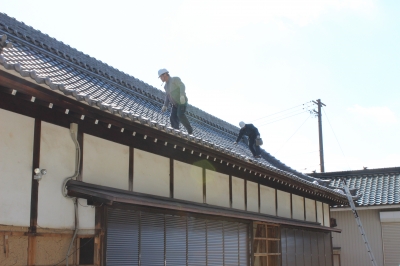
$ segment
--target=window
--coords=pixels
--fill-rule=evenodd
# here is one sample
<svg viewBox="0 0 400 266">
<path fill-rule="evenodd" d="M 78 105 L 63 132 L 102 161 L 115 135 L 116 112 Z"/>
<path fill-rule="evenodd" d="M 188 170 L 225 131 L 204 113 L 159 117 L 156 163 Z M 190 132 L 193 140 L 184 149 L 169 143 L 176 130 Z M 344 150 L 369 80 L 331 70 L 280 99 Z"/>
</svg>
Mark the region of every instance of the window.
<svg viewBox="0 0 400 266">
<path fill-rule="evenodd" d="M 269 224 L 256 222 L 257 223 L 253 223 L 253 242 L 254 262 L 254 266 L 276 266 L 280 265 L 281 252 L 280 249 L 280 234 L 278 225 Z"/>
</svg>

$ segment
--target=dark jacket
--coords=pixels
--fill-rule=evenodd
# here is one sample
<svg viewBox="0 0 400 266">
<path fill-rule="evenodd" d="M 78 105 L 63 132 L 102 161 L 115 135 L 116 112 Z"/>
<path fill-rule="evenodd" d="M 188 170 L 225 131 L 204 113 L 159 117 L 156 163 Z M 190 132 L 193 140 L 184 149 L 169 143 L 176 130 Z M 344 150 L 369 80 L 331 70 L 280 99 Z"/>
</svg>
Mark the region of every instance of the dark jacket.
<svg viewBox="0 0 400 266">
<path fill-rule="evenodd" d="M 245 135 L 252 139 L 254 139 L 258 136 L 260 135 L 258 129 L 252 124 L 245 124 L 245 126 L 244 127 L 240 129 L 239 135 L 236 141 L 237 142 L 239 142 L 241 138 Z"/>
</svg>

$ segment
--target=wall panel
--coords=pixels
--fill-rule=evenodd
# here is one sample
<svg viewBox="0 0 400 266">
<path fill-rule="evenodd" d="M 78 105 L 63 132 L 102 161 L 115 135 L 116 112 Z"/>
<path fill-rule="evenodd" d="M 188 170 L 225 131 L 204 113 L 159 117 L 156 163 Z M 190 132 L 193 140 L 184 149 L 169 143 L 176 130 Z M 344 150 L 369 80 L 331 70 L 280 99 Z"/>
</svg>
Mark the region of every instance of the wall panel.
<svg viewBox="0 0 400 266">
<path fill-rule="evenodd" d="M 293 215 L 293 219 L 304 220 L 304 197 L 299 196 L 292 194 L 292 201 Z"/>
<path fill-rule="evenodd" d="M 329 227 L 330 227 L 330 211 L 329 204 L 324 203 L 323 205 L 324 221 L 324 226 Z"/>
<path fill-rule="evenodd" d="M 206 199 L 208 204 L 226 207 L 230 207 L 229 194 L 229 176 L 224 174 L 209 170 L 206 170 Z"/>
<path fill-rule="evenodd" d="M 1 177 L 0 194 L 0 224 L 6 225 L 25 226 L 30 226 L 30 221 L 31 187 L 32 172 L 34 125 L 34 119 L 26 116 L 21 115 L 1 109 L 0 110 L 0 173 Z"/>
<path fill-rule="evenodd" d="M 277 190 L 277 203 L 278 207 L 277 212 L 277 216 L 289 218 L 291 218 L 291 208 L 290 193 L 285 192 L 283 191 Z"/>
<path fill-rule="evenodd" d="M 248 181 L 247 182 L 247 211 L 257 212 L 259 211 L 258 206 L 258 184 L 254 182 Z"/>
<path fill-rule="evenodd" d="M 324 223 L 323 208 L 323 206 L 322 202 L 316 201 L 317 215 L 317 222 L 322 224 L 321 225 L 325 224 Z"/>
<path fill-rule="evenodd" d="M 122 189 L 129 190 L 129 147 L 113 142 L 99 138 L 84 133 L 83 142 L 83 170 L 82 181 L 99 185 Z"/>
<path fill-rule="evenodd" d="M 192 201 L 195 202 L 203 203 L 203 185 L 202 168 L 181 162 L 174 160 L 174 198 Z"/>
<path fill-rule="evenodd" d="M 245 210 L 245 204 L 244 195 L 245 197 L 244 190 L 244 180 L 236 177 L 232 176 L 232 208 L 243 210 Z"/>
<path fill-rule="evenodd" d="M 262 185 L 260 185 L 260 212 L 265 214 L 276 215 L 276 198 L 275 196 L 276 190 L 272 188 Z"/>
<path fill-rule="evenodd" d="M 170 159 L 168 158 L 151 153 L 143 151 L 138 149 L 134 149 L 134 168 L 133 187 L 133 191 L 167 197 L 169 197 L 170 191 Z"/>
<path fill-rule="evenodd" d="M 306 221 L 315 222 L 316 222 L 316 212 L 315 201 L 307 198 L 305 198 L 306 217 Z"/>
</svg>

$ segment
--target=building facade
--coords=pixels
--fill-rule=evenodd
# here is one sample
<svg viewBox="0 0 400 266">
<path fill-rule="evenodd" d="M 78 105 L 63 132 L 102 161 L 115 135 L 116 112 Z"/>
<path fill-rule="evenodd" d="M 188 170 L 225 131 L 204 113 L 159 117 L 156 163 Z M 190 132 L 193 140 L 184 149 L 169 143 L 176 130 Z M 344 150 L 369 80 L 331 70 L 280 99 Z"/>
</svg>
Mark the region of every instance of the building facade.
<svg viewBox="0 0 400 266">
<path fill-rule="evenodd" d="M 232 145 L 238 131 L 235 127 L 192 106 L 188 107 L 188 117 L 195 130 L 194 136 L 169 127 L 168 116 L 160 112 L 163 100 L 162 92 L 135 78 L 118 71 L 5 15 L 0 13 L 1 52 L 0 57 L 0 179 L 0 235 L 3 245 L 0 254 L 0 265 L 261 265 L 329 266 L 333 265 L 331 234 L 341 230 L 330 227 L 330 206 L 344 204 L 347 197 L 329 188 L 322 180 L 294 171 L 263 150 L 261 160 L 249 160 L 246 144 Z"/>
<path fill-rule="evenodd" d="M 353 171 L 312 174 L 314 176 L 332 180 L 330 185 L 338 187 L 342 185 L 340 179 L 344 178 L 350 188 L 357 188 L 361 196 L 356 202 L 357 212 L 361 220 L 375 258 L 378 265 L 391 266 L 396 266 L 400 264 L 400 168 L 395 166 L 394 168 L 372 169 L 368 169 Z M 335 219 L 338 227 L 343 230 L 341 234 L 333 233 L 334 262 L 334 266 L 372 265 L 363 240 L 352 212 L 348 206 L 335 206 L 331 208 L 331 217 Z"/>
</svg>

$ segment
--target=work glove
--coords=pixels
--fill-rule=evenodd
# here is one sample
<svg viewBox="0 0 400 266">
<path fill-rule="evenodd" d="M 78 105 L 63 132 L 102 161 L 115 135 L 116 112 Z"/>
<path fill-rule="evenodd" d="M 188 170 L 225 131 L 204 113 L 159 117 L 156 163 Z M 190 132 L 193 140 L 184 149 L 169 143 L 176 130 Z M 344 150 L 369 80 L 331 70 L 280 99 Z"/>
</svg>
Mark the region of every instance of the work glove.
<svg viewBox="0 0 400 266">
<path fill-rule="evenodd" d="M 181 104 L 184 104 L 186 101 L 185 96 L 180 96 L 180 100 Z"/>
<path fill-rule="evenodd" d="M 163 112 L 165 112 L 167 110 L 167 106 L 163 106 L 161 110 Z"/>
</svg>

